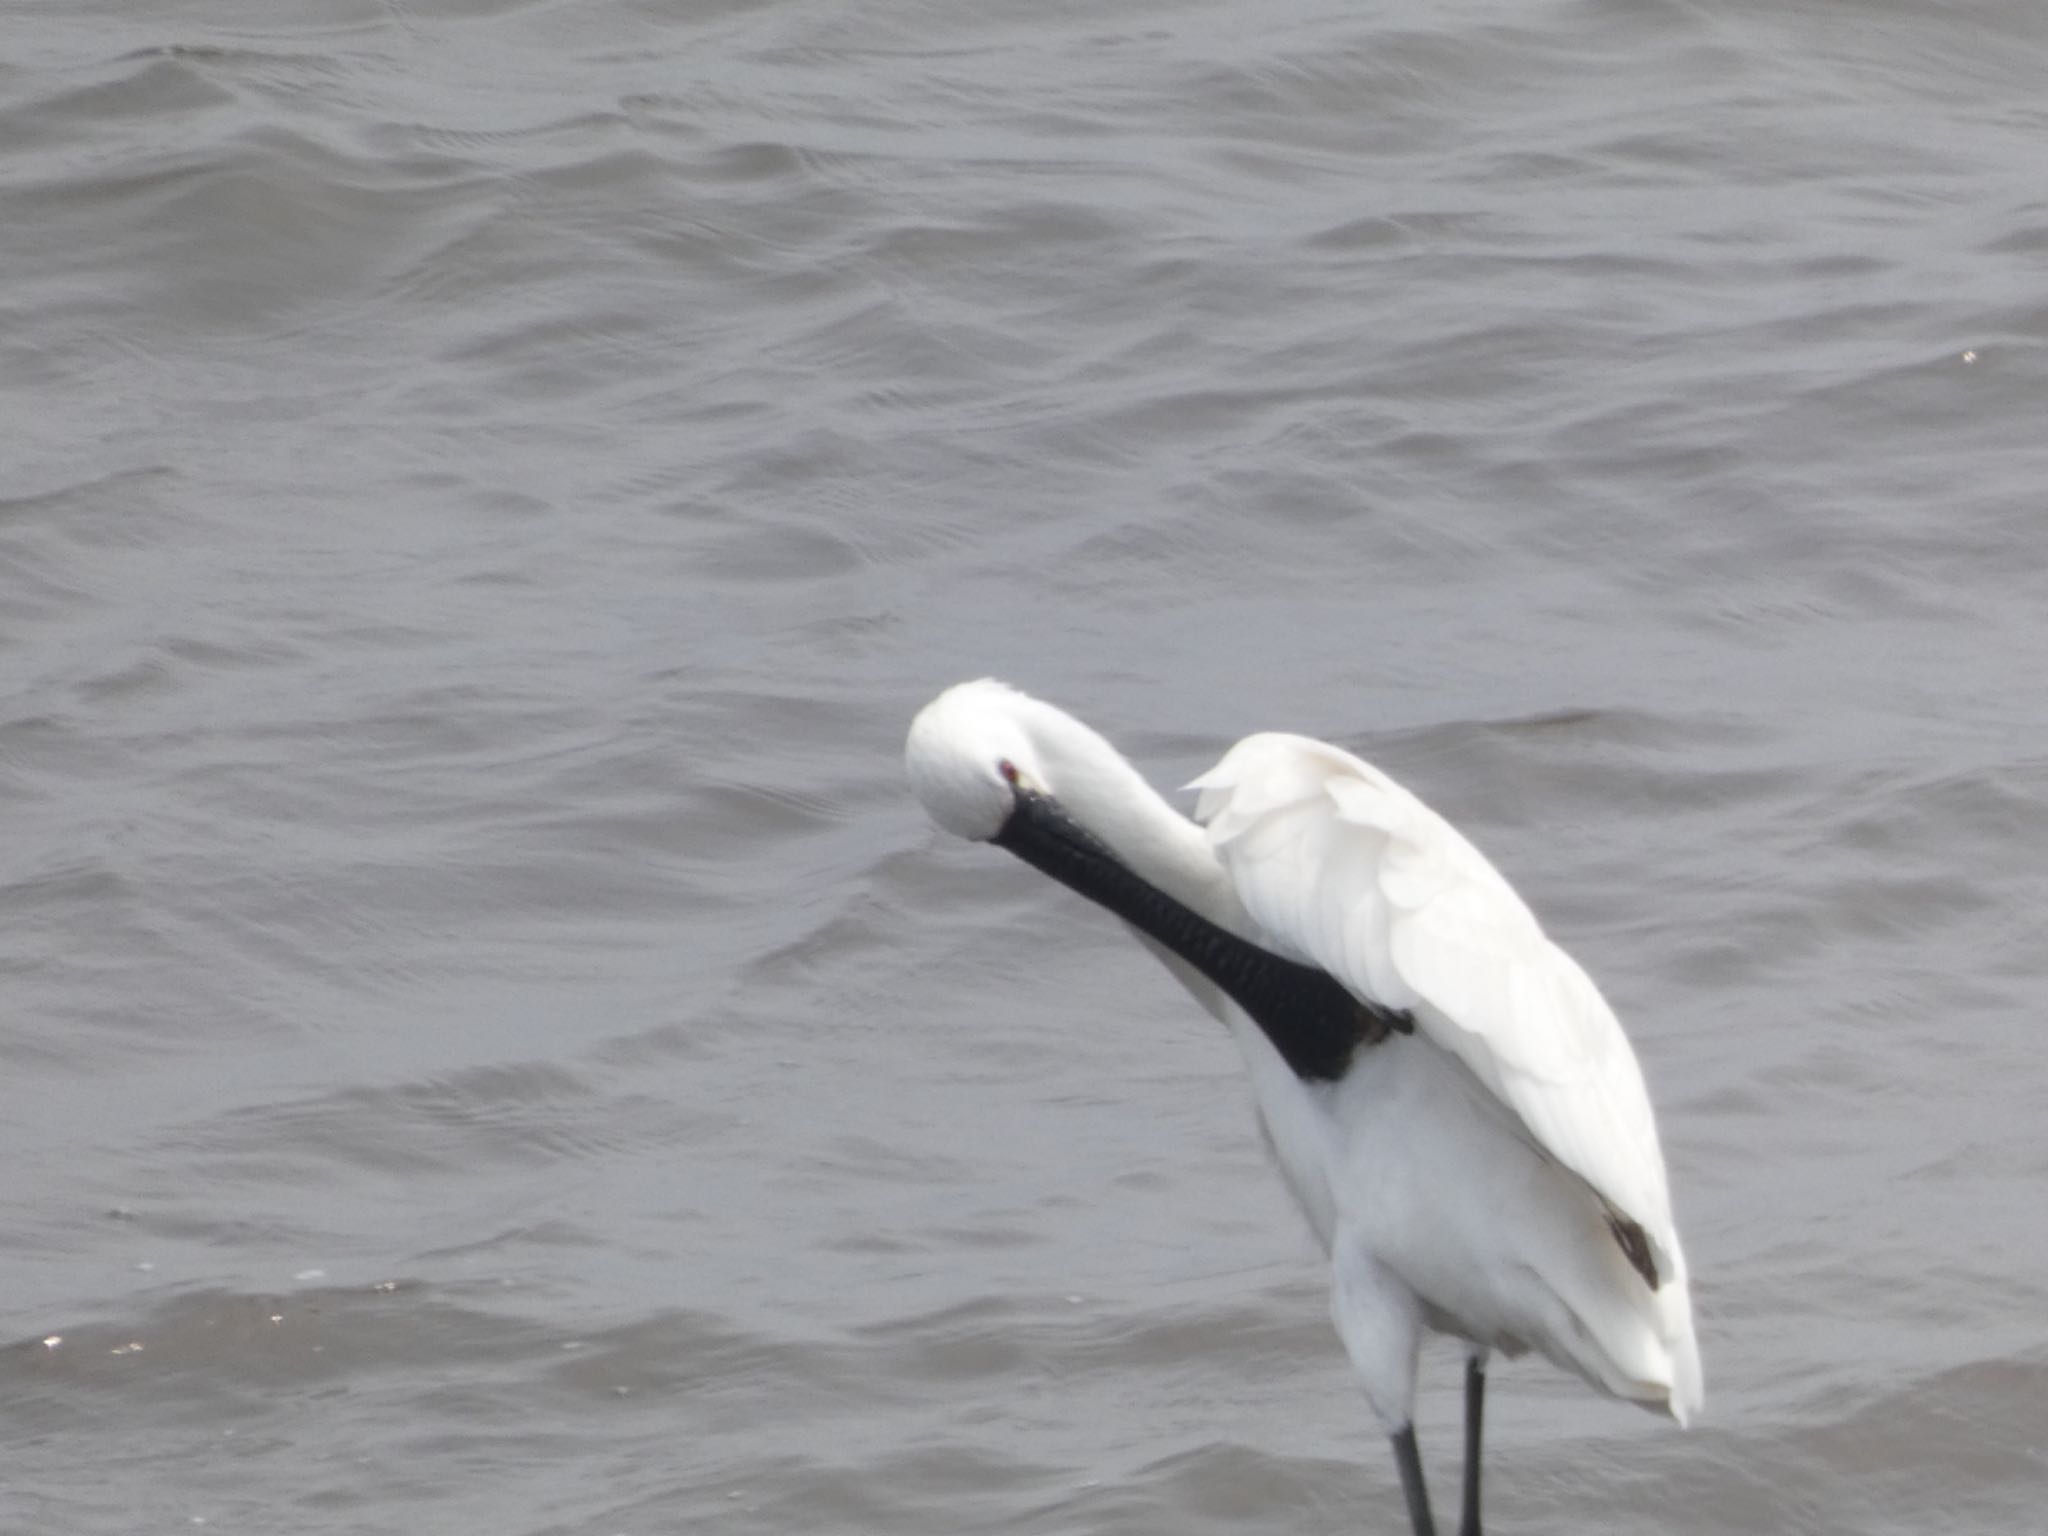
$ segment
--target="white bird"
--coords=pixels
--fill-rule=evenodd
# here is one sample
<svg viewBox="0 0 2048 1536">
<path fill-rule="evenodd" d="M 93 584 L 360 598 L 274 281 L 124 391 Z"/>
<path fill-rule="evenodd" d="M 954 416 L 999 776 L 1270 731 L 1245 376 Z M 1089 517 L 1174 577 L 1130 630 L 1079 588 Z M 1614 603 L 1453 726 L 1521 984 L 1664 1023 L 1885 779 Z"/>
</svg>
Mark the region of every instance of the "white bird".
<svg viewBox="0 0 2048 1536">
<path fill-rule="evenodd" d="M 1251 735 L 1201 778 L 1194 822 L 1179 814 L 1100 735 L 1058 709 L 990 679 L 951 687 L 917 714 L 905 758 L 914 793 L 945 831 L 1002 847 L 1122 917 L 1232 1034 L 1244 1054 L 1270 1150 L 1331 1260 L 1333 1320 L 1373 1410 L 1391 1438 L 1415 1536 L 1435 1532 L 1411 1419 L 1419 1344 L 1426 1330 L 1462 1339 L 1467 1349 L 1462 1536 L 1478 1536 L 1480 1437 L 1487 1356 L 1535 1350 L 1605 1392 L 1688 1422 L 1704 1393 L 1683 1258 L 1647 1088 L 1621 1025 L 1586 973 L 1549 939 L 1507 881 L 1461 834 L 1386 775 L 1342 749 L 1295 735 Z"/>
</svg>

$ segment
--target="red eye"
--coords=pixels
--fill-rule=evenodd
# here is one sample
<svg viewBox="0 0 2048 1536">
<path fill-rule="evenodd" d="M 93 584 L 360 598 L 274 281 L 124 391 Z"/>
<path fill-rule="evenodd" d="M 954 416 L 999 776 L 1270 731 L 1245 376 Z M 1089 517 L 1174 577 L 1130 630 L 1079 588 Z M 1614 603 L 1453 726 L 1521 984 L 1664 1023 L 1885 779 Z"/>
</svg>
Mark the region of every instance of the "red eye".
<svg viewBox="0 0 2048 1536">
<path fill-rule="evenodd" d="M 1020 775 L 1014 764 L 1008 758 L 999 761 L 998 769 L 1001 776 L 1007 783 L 1014 787 L 1018 784 Z"/>
</svg>

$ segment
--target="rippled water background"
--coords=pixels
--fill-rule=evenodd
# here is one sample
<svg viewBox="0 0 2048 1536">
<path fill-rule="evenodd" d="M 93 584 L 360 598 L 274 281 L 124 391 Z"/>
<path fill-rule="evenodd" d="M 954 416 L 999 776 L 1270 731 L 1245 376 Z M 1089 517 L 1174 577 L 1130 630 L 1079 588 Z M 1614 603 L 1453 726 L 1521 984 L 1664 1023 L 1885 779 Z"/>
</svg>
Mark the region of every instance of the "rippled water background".
<svg viewBox="0 0 2048 1536">
<path fill-rule="evenodd" d="M 1657 1091 L 1703 1319 L 1710 1411 L 1684 1435 L 1529 1362 L 1497 1373 L 1488 1465 L 1501 1530 L 1999 1532 L 2040 1529 L 2048 1466 L 2048 1077 L 2040 1046 L 2048 877 L 2048 10 L 2033 0 L 1460 0 L 1071 3 L 91 3 L 19 7 L 0 38 L 0 974 L 5 974 L 0 1528 L 10 1532 L 1316 1532 L 1400 1529 L 1393 1470 L 1329 1329 L 1312 1245 L 1263 1162 L 1232 1047 L 1111 924 L 995 853 L 941 842 L 900 786 L 901 730 L 943 683 L 995 671 L 1096 721 L 1163 782 L 1179 783 L 1251 728 L 1315 731 L 1380 759 L 1474 832 L 1617 999 Z M 1430 1359 L 1423 1444 L 1444 1499 L 1455 1489 L 1455 1360 Z"/>
</svg>

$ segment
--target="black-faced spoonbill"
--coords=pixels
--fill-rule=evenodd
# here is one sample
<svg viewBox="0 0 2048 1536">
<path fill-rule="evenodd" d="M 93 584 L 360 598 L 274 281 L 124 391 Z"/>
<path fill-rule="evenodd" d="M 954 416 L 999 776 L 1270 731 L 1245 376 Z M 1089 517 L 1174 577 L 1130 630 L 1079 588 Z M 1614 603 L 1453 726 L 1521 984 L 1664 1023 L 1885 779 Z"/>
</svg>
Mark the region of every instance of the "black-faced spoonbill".
<svg viewBox="0 0 2048 1536">
<path fill-rule="evenodd" d="M 909 732 L 906 770 L 917 797 L 945 831 L 1002 847 L 1111 911 L 1136 930 L 1238 1041 L 1275 1158 L 1331 1259 L 1333 1319 L 1372 1408 L 1390 1435 L 1415 1536 L 1435 1533 L 1411 1417 L 1419 1342 L 1425 1330 L 1450 1335 L 1467 1345 L 1462 1536 L 1478 1536 L 1480 1433 L 1487 1355 L 1537 1351 L 1603 1391 L 1686 1422 L 1703 1401 L 1687 1278 L 1651 1106 L 1638 1064 L 1615 1016 L 1585 972 L 1550 940 L 1504 878 L 1457 831 L 1389 777 L 1341 749 L 1303 737 L 1265 733 L 1245 738 L 1199 779 L 1194 822 L 1177 813 L 1101 736 L 1056 708 L 989 679 L 951 687 L 919 712 Z"/>
</svg>

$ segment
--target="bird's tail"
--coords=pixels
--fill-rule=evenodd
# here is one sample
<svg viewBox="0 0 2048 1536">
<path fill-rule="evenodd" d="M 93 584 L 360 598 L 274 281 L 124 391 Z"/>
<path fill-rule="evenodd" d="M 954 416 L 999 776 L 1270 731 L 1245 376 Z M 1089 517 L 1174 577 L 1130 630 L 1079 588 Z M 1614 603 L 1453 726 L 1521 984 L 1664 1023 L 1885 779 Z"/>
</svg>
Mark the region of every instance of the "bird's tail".
<svg viewBox="0 0 2048 1536">
<path fill-rule="evenodd" d="M 1682 1426 L 1687 1425 L 1702 1407 L 1704 1398 L 1703 1370 L 1693 1323 L 1688 1274 L 1683 1253 L 1674 1230 L 1669 1236 L 1667 1245 L 1672 1271 L 1653 1295 L 1654 1323 L 1670 1359 L 1667 1407 L 1672 1417 Z"/>
</svg>

